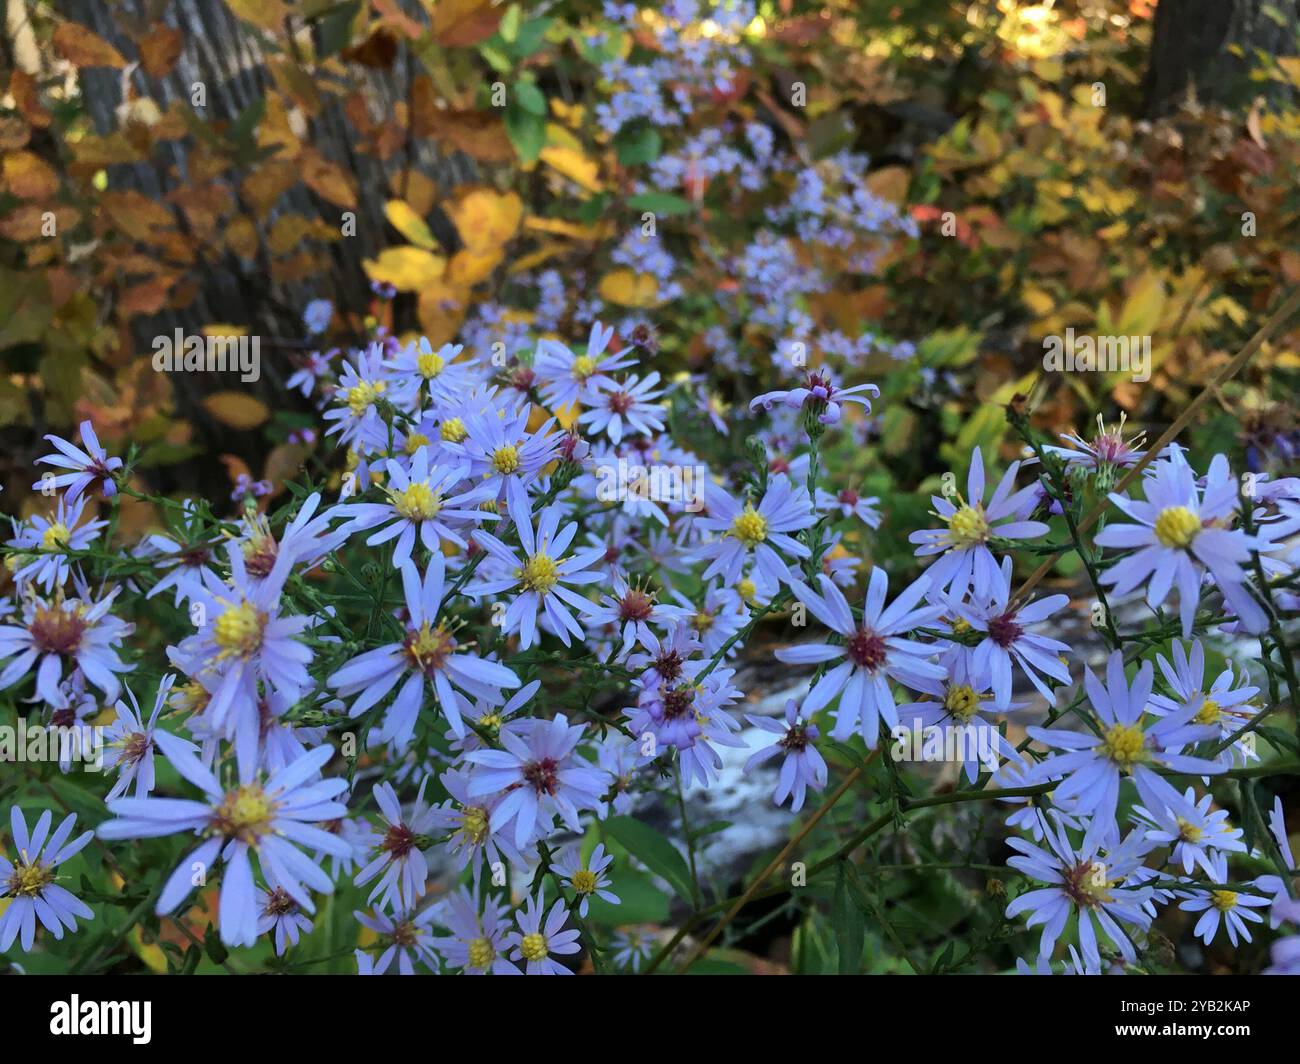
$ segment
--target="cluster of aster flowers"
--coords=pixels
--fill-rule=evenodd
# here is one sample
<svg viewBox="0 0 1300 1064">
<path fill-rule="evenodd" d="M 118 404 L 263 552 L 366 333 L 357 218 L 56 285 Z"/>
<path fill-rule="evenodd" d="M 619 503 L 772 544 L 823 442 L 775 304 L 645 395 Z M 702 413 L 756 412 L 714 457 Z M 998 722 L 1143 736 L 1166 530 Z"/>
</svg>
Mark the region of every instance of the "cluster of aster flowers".
<svg viewBox="0 0 1300 1064">
<path fill-rule="evenodd" d="M 19 594 L 0 628 L 0 688 L 28 692 L 49 723 L 74 723 L 112 705 L 100 846 L 182 835 L 155 908 L 179 919 L 210 889 L 223 944 L 248 948 L 264 937 L 283 955 L 311 933 L 319 899 L 348 883 L 369 893 L 356 918 L 358 971 L 565 974 L 584 948 L 598 970 L 641 968 L 655 937 L 633 924 L 603 942 L 586 922 L 592 905 L 619 906 L 621 861 L 600 843 L 602 821 L 632 812 L 673 773 L 680 787 L 711 788 L 734 749 L 750 771 L 773 765 L 773 802 L 799 811 L 827 789 L 830 751 L 852 743 L 875 758 L 916 730 L 978 738 L 958 759 L 973 793 L 1009 799 L 1010 869 L 1027 881 L 1005 910 L 1042 934 L 1025 970 L 1051 970 L 1057 948 L 1069 949 L 1071 970 L 1092 974 L 1138 963 L 1164 906 L 1193 913 L 1198 937 L 1248 942 L 1260 924 L 1294 925 L 1293 862 L 1280 802 L 1248 845 L 1213 784 L 1260 759 L 1261 688 L 1232 662 L 1208 673 L 1215 638 L 1259 639 L 1268 667 L 1282 671 L 1284 617 L 1293 610 L 1300 481 L 1238 480 L 1218 455 L 1200 477 L 1177 446 L 1152 456 L 1114 430 L 1048 447 L 994 475 L 990 457 L 974 449 L 962 492 L 952 477 L 932 500 L 934 526 L 911 533 L 920 575 L 905 583 L 845 551 L 882 523 L 881 503 L 821 472 L 819 447 L 869 413 L 877 390 L 817 368 L 751 401 L 753 466 L 713 465 L 673 441 L 670 411 L 710 423 L 689 375 L 662 379 L 652 357 L 597 321 L 584 346 L 546 335 L 506 367 L 455 346 L 386 337 L 318 365 L 306 383 L 346 467 L 334 486 L 290 485 L 288 502 L 270 513 L 247 491 L 243 510 L 223 519 L 205 503 L 161 501 L 168 525 L 130 548 L 109 541 L 89 505 L 115 506 L 132 464 L 107 455 L 88 423 L 44 460 L 60 469 L 50 515 L 17 523 L 5 554 Z M 0 890 L 13 901 L 0 920 L 0 949 L 74 931 L 94 913 L 61 884 L 58 868 L 92 838 L 40 812 L 33 832 L 17 805 Z M 1088 558 L 1110 651 L 1100 676 L 1052 631 L 1071 608 L 1066 594 L 1025 595 L 1015 579 L 1015 554 L 1036 551 L 1090 490 L 1108 514 Z M 796 627 L 776 660 L 812 673 L 779 717 L 752 713 L 737 657 L 765 620 L 783 616 Z M 134 604 L 172 612 L 178 634 L 152 662 L 132 645 Z M 620 467 L 678 473 L 648 491 L 634 479 L 609 495 L 595 486 Z M 1275 947 L 1275 970 L 1295 969 L 1294 938 Z M 176 782 L 160 795 L 158 759 Z M 1153 618 L 1138 634 L 1125 612 Z"/>
</svg>

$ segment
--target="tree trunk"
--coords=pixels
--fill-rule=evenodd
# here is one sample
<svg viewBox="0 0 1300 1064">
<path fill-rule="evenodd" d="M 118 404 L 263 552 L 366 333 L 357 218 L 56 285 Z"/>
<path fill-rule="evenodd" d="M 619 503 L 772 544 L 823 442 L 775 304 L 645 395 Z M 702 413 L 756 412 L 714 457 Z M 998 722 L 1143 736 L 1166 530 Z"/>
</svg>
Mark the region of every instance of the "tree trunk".
<svg viewBox="0 0 1300 1064">
<path fill-rule="evenodd" d="M 1251 82 L 1247 76 L 1256 63 L 1256 50 L 1272 55 L 1289 54 L 1295 50 L 1300 19 L 1300 0 L 1160 0 L 1155 18 L 1149 65 L 1144 82 L 1145 112 L 1155 118 L 1175 107 L 1193 85 L 1199 101 L 1231 105 L 1242 105 L 1258 94 L 1281 99 L 1293 95 L 1287 87 L 1277 83 Z"/>
<path fill-rule="evenodd" d="M 344 311 L 363 313 L 371 297 L 362 259 L 374 258 L 385 245 L 388 175 L 408 167 L 433 179 L 444 193 L 477 177 L 476 163 L 461 153 L 441 150 L 433 140 L 410 138 L 404 150 L 385 162 L 354 148 L 355 132 L 338 97 L 328 96 L 301 139 L 356 179 L 358 194 L 354 233 L 328 245 L 329 268 L 301 281 L 273 281 L 265 258 L 266 234 L 284 213 L 319 218 L 338 228 L 343 212 L 300 183 L 283 194 L 267 216 L 257 220 L 263 251 L 251 263 L 230 252 L 200 257 L 189 277 L 198 287 L 187 305 L 133 318 L 130 325 L 136 352 L 150 352 L 154 337 L 198 333 L 211 322 L 232 323 L 263 339 L 260 382 L 241 386 L 277 408 L 299 402 L 286 394 L 283 385 L 291 369 L 292 342 L 304 334 L 300 313 L 310 299 L 327 298 Z M 236 18 L 222 0 L 55 0 L 59 14 L 92 30 L 129 58 L 138 53 L 127 28 L 162 22 L 180 31 L 184 49 L 166 77 L 152 79 L 140 67 L 130 72 L 129 83 L 138 95 L 150 97 L 163 109 L 178 101 L 189 108 L 194 84 L 203 83 L 207 97 L 200 117 L 213 127 L 232 122 L 277 90 L 259 33 Z M 147 163 L 110 165 L 107 172 L 109 189 L 138 191 L 154 202 L 167 203 L 171 193 L 187 184 L 194 141 L 189 137 L 160 143 Z M 209 448 L 242 450 L 224 427 L 212 423 L 199 404 L 206 393 L 227 385 L 208 374 L 174 374 L 171 381 L 178 409 Z M 387 68 L 364 70 L 363 90 L 371 117 L 389 115 L 409 99 L 410 83 L 420 67 L 404 49 Z M 125 87 L 121 71 L 105 68 L 81 69 L 84 102 L 99 134 L 116 131 Z M 428 220 L 434 235 L 450 246 L 458 237 L 448 221 L 436 217 Z M 427 19 L 427 10 L 416 0 L 403 0 L 398 4 L 417 20 Z M 256 467 L 260 442 L 250 437 L 245 457 Z M 227 179 L 235 188 L 244 175 L 236 170 Z"/>
</svg>

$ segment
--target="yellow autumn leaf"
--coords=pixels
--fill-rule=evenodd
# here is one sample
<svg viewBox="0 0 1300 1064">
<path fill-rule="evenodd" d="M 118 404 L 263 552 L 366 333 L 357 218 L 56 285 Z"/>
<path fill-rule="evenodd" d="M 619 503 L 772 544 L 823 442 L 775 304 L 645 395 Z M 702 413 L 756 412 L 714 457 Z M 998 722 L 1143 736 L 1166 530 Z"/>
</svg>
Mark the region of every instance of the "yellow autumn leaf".
<svg viewBox="0 0 1300 1064">
<path fill-rule="evenodd" d="M 1141 275 L 1131 288 L 1112 334 L 1121 336 L 1138 335 L 1151 335 L 1157 330 L 1166 302 L 1166 290 L 1163 282 L 1155 272 L 1148 271 Z"/>
<path fill-rule="evenodd" d="M 1278 65 L 1286 75 L 1292 85 L 1300 88 L 1300 56 L 1282 56 L 1277 58 Z"/>
<path fill-rule="evenodd" d="M 440 246 L 425 221 L 408 203 L 400 199 L 392 199 L 385 203 L 385 215 L 394 228 L 413 245 L 429 250 L 435 250 Z"/>
<path fill-rule="evenodd" d="M 265 422 L 270 416 L 270 410 L 263 402 L 248 394 L 236 391 L 223 391 L 209 395 L 202 400 L 202 404 L 211 416 L 222 423 L 237 430 L 246 431 L 257 427 Z"/>
<path fill-rule="evenodd" d="M 446 259 L 423 248 L 407 245 L 383 250 L 377 259 L 362 261 L 365 271 L 372 281 L 389 284 L 401 292 L 414 292 L 441 278 L 447 267 Z"/>
<path fill-rule="evenodd" d="M 589 192 L 601 192 L 604 186 L 599 177 L 599 164 L 581 151 L 565 147 L 544 147 L 540 153 L 541 161 Z"/>
<path fill-rule="evenodd" d="M 459 190 L 444 206 L 467 248 L 479 253 L 502 248 L 514 236 L 524 217 L 524 204 L 515 192 L 500 193 L 483 185 Z"/>
<path fill-rule="evenodd" d="M 450 261 L 447 272 L 447 279 L 452 285 L 471 286 L 487 278 L 499 264 L 504 256 L 500 246 L 481 250 L 467 248 L 457 252 Z"/>
<path fill-rule="evenodd" d="M 599 283 L 599 293 L 602 299 L 622 306 L 634 308 L 645 308 L 653 306 L 657 301 L 658 283 L 654 275 L 638 273 L 630 269 L 616 269 L 605 275 Z"/>
<path fill-rule="evenodd" d="M 586 226 L 560 219 L 529 216 L 524 221 L 524 228 L 531 231 L 547 233 L 584 240 L 598 240 L 613 234 L 613 223 L 605 222 L 596 225 Z"/>
</svg>

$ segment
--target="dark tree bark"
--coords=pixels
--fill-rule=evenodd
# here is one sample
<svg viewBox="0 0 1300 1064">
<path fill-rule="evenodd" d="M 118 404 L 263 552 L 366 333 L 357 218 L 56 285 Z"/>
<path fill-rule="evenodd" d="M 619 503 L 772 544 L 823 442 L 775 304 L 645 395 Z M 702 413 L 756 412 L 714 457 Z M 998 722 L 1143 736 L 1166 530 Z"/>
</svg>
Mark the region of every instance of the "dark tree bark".
<svg viewBox="0 0 1300 1064">
<path fill-rule="evenodd" d="M 1149 64 L 1144 83 L 1145 110 L 1150 118 L 1167 112 L 1183 98 L 1192 84 L 1200 101 L 1233 105 L 1244 103 L 1256 95 L 1276 97 L 1292 95 L 1284 85 L 1248 81 L 1247 74 L 1256 63 L 1255 51 L 1276 55 L 1294 53 L 1300 16 L 1300 0 L 1160 0 L 1156 13 Z M 1241 50 L 1241 55 L 1234 54 L 1234 45 Z"/>
<path fill-rule="evenodd" d="M 149 352 L 154 336 L 197 333 L 209 322 L 230 322 L 266 339 L 302 337 L 301 310 L 311 298 L 330 298 L 336 306 L 356 313 L 365 309 L 371 295 L 361 260 L 374 257 L 388 242 L 384 212 L 389 173 L 409 167 L 434 179 L 445 192 L 476 178 L 475 163 L 460 153 L 443 152 L 434 141 L 412 139 L 406 150 L 386 163 L 354 149 L 352 128 L 338 99 L 328 99 L 302 139 L 354 177 L 358 188 L 355 234 L 329 245 L 330 266 L 324 273 L 296 283 L 272 283 L 266 261 L 247 262 L 230 252 L 198 262 L 197 293 L 186 306 L 132 319 L 131 328 L 137 352 Z M 233 121 L 276 89 L 258 33 L 236 18 L 221 0 L 56 0 L 60 14 L 93 30 L 129 58 L 137 53 L 126 27 L 160 21 L 181 31 L 184 48 L 170 74 L 155 80 L 138 68 L 130 75 L 133 87 L 165 109 L 177 100 L 189 107 L 192 85 L 201 81 L 207 92 L 202 118 L 214 123 Z M 158 203 L 187 181 L 192 138 L 161 143 L 150 162 L 109 167 L 109 188 L 138 191 Z M 365 70 L 365 91 L 371 116 L 390 114 L 407 98 L 417 66 L 400 53 L 389 68 Z M 108 69 L 81 70 L 84 101 L 99 133 L 107 134 L 119 127 L 117 110 L 124 97 L 120 71 Z M 192 420 L 200 436 L 213 444 L 230 432 L 210 422 L 199 405 L 204 394 L 224 385 L 205 374 L 174 374 L 172 382 L 180 412 Z M 340 225 L 342 211 L 300 184 L 287 191 L 259 225 L 263 237 L 284 213 L 323 218 L 332 226 Z M 282 384 L 292 369 L 287 350 L 262 345 L 262 381 L 246 387 L 274 405 L 297 400 L 286 396 Z M 428 220 L 436 236 L 451 247 L 458 238 L 447 219 L 435 217 Z M 414 19 L 427 19 L 427 11 L 415 0 L 402 0 Z"/>
</svg>

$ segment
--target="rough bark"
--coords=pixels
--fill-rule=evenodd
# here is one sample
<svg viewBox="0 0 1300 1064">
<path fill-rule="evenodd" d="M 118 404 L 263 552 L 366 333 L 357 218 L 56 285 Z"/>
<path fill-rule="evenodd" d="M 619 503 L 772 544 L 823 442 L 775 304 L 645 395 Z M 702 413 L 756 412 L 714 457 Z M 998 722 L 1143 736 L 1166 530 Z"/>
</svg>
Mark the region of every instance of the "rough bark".
<svg viewBox="0 0 1300 1064">
<path fill-rule="evenodd" d="M 1201 103 L 1243 104 L 1256 95 L 1279 97 L 1292 95 L 1284 85 L 1248 81 L 1248 73 L 1256 64 L 1256 50 L 1275 55 L 1294 53 L 1300 21 L 1300 0 L 1160 0 L 1155 18 L 1149 64 L 1144 83 L 1145 110 L 1151 118 L 1170 111 L 1185 95 L 1192 84 Z"/>
</svg>

